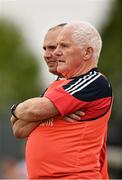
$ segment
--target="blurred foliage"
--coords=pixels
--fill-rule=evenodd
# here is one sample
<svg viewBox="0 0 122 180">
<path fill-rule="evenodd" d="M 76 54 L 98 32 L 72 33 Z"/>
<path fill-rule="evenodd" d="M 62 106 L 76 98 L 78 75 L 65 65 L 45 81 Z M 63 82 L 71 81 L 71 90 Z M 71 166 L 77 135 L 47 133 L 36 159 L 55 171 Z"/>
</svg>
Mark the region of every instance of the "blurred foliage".
<svg viewBox="0 0 122 180">
<path fill-rule="evenodd" d="M 21 34 L 18 28 L 13 24 L 3 19 L 0 19 L 0 107 L 3 111 L 7 109 L 8 105 L 18 102 L 31 97 L 39 95 L 39 88 L 38 77 L 39 69 L 38 65 L 37 60 L 27 47 Z"/>
<path fill-rule="evenodd" d="M 113 3 L 113 7 L 111 13 L 109 22 L 106 25 L 103 29 L 102 32 L 103 46 L 101 55 L 100 60 L 99 66 L 102 71 L 110 80 L 112 84 L 113 90 L 114 100 L 112 113 L 111 120 L 109 124 L 109 141 L 107 141 L 111 144 L 122 145 L 122 141 L 120 135 L 121 128 L 122 124 L 122 113 L 121 109 L 122 105 L 122 93 L 121 95 L 122 89 L 122 83 L 121 85 L 122 79 L 121 71 L 122 63 L 122 56 L 121 52 L 122 42 L 122 38 L 121 34 L 122 30 L 122 12 L 121 14 L 122 1 L 120 0 L 118 0 Z"/>
<path fill-rule="evenodd" d="M 11 115 L 10 114 L 10 107 L 13 103 L 17 103 L 29 98 L 36 96 L 39 96 L 40 89 L 39 80 L 40 65 L 39 64 L 36 57 L 33 54 L 28 47 L 23 37 L 22 38 L 22 33 L 16 26 L 16 25 L 9 21 L 1 18 L 0 21 L 0 137 L 5 140 L 0 140 L 0 156 L 4 157 L 8 156 L 18 158 L 22 158 L 24 153 L 23 150 L 24 150 L 23 146 L 24 140 L 18 140 L 14 138 L 9 120 Z"/>
</svg>

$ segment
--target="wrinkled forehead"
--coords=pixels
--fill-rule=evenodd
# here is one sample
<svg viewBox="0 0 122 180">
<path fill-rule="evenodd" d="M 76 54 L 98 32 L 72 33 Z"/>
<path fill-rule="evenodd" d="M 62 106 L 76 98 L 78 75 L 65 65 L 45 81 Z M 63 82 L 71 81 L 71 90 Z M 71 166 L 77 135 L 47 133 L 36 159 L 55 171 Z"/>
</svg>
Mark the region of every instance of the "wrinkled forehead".
<svg viewBox="0 0 122 180">
<path fill-rule="evenodd" d="M 59 34 L 57 38 L 57 42 L 68 40 L 72 40 L 72 36 L 73 32 L 74 32 L 72 28 L 67 27 L 67 28 L 64 27 L 63 29 Z"/>
<path fill-rule="evenodd" d="M 63 29 L 62 27 L 57 27 L 48 31 L 45 37 L 47 39 L 52 37 L 53 38 L 57 38 L 60 33 Z"/>
<path fill-rule="evenodd" d="M 57 38 L 60 33 L 62 29 L 63 28 L 55 28 L 57 29 L 52 29 L 48 31 L 44 38 L 43 44 L 46 46 L 46 45 L 51 44 L 55 44 L 57 42 Z"/>
</svg>

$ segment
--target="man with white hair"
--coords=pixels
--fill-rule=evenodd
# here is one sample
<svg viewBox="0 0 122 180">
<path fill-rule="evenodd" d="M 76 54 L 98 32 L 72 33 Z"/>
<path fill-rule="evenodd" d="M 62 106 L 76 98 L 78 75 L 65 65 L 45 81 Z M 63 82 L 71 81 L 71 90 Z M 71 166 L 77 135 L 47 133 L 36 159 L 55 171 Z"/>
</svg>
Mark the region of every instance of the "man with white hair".
<svg viewBox="0 0 122 180">
<path fill-rule="evenodd" d="M 107 79 L 101 74 L 97 68 L 98 60 L 102 44 L 99 34 L 94 27 L 84 22 L 80 22 L 76 23 L 73 23 L 66 25 L 59 35 L 57 42 L 57 47 L 54 52 L 54 54 L 58 60 L 58 64 L 57 71 L 67 79 L 61 83 L 54 82 L 44 95 L 45 97 L 29 99 L 20 104 L 15 108 L 14 113 L 17 118 L 24 121 L 35 122 L 42 121 L 39 127 L 34 130 L 29 137 L 26 148 L 26 159 L 29 177 L 31 179 L 102 179 L 100 156 L 106 132 L 108 121 L 111 113 L 112 99 L 112 91 L 111 86 Z M 64 121 L 63 117 L 68 114 L 74 112 L 82 108 L 84 110 L 86 115 L 82 117 L 80 121 L 75 121 L 71 123 Z M 43 123 L 47 119 L 47 124 Z"/>
<path fill-rule="evenodd" d="M 58 76 L 56 80 L 59 84 L 60 83 L 60 79 L 62 84 L 62 80 L 61 79 L 63 78 L 61 74 L 58 72 L 57 71 L 57 66 L 58 64 L 56 56 L 53 53 L 57 46 L 57 38 L 59 34 L 62 31 L 63 27 L 68 23 L 61 23 L 49 29 L 44 38 L 43 46 L 44 54 L 44 59 L 48 67 L 49 72 L 53 74 Z M 41 122 L 33 122 L 23 121 L 19 119 L 15 118 L 12 118 L 11 124 L 12 122 L 13 131 L 14 135 L 18 138 L 27 138 L 30 134 Z M 80 120 L 80 117 L 85 115 L 85 113 L 81 110 L 79 110 L 75 112 L 67 115 L 67 116 L 64 117 L 65 120 L 71 122 L 72 122 L 74 118 L 74 120 Z M 43 96 L 47 89 L 41 94 L 41 98 Z M 14 107 L 16 106 L 15 104 Z M 13 105 L 12 108 L 13 110 Z"/>
</svg>

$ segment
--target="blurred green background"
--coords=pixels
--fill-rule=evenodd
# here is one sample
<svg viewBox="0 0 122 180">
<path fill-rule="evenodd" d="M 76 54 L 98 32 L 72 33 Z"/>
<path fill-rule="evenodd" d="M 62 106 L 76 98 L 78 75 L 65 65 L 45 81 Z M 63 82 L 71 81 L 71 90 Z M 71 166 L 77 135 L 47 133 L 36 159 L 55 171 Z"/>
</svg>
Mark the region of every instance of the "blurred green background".
<svg viewBox="0 0 122 180">
<path fill-rule="evenodd" d="M 43 88 L 43 82 L 39 76 L 41 69 L 41 67 L 36 58 L 27 45 L 21 33 L 15 24 L 8 20 L 0 18 L 0 23 L 0 160 L 0 178 L 14 178 L 11 174 L 12 170 L 15 171 L 15 165 L 18 165 L 18 161 L 23 163 L 24 156 L 25 140 L 18 140 L 14 138 L 12 133 L 11 126 L 9 121 L 10 117 L 10 106 L 16 102 L 20 102 L 24 100 L 35 96 L 39 96 L 41 92 L 40 83 Z M 121 56 L 122 56 L 121 51 L 122 38 L 121 34 L 122 30 L 122 12 L 121 14 L 122 0 L 117 0 L 111 10 L 109 21 L 104 25 L 100 31 L 103 41 L 103 48 L 101 54 L 99 65 L 99 69 L 108 77 L 113 87 L 113 91 L 114 99 L 113 109 L 111 119 L 109 123 L 108 139 L 107 146 L 108 144 L 108 149 L 109 171 L 111 179 L 122 179 L 122 155 L 121 157 L 122 143 L 121 133 L 122 125 L 122 92 L 122 82 L 121 67 L 122 63 Z M 8 176 L 2 175 L 8 172 Z M 24 173 L 21 177 L 25 177 Z M 11 172 L 8 170 L 11 169 Z M 17 177 L 17 175 L 14 176 Z"/>
</svg>

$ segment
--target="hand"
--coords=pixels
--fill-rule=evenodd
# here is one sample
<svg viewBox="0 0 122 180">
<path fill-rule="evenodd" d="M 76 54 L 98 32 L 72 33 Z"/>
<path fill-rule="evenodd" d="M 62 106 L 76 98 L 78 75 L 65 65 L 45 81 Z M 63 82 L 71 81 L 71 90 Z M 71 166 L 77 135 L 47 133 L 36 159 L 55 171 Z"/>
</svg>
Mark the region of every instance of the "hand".
<svg viewBox="0 0 122 180">
<path fill-rule="evenodd" d="M 74 113 L 72 113 L 64 117 L 65 120 L 69 122 L 80 121 L 82 116 L 86 115 L 85 114 L 82 110 L 79 110 Z"/>
<path fill-rule="evenodd" d="M 13 126 L 18 119 L 16 118 L 12 115 L 11 119 L 10 120 L 10 121 L 12 125 Z"/>
<path fill-rule="evenodd" d="M 37 121 L 39 122 L 32 122 L 24 121 L 20 119 L 18 119 L 13 116 L 12 116 L 10 120 L 11 121 L 13 133 L 16 138 L 25 138 L 29 136 L 30 134 L 41 122 Z"/>
</svg>

